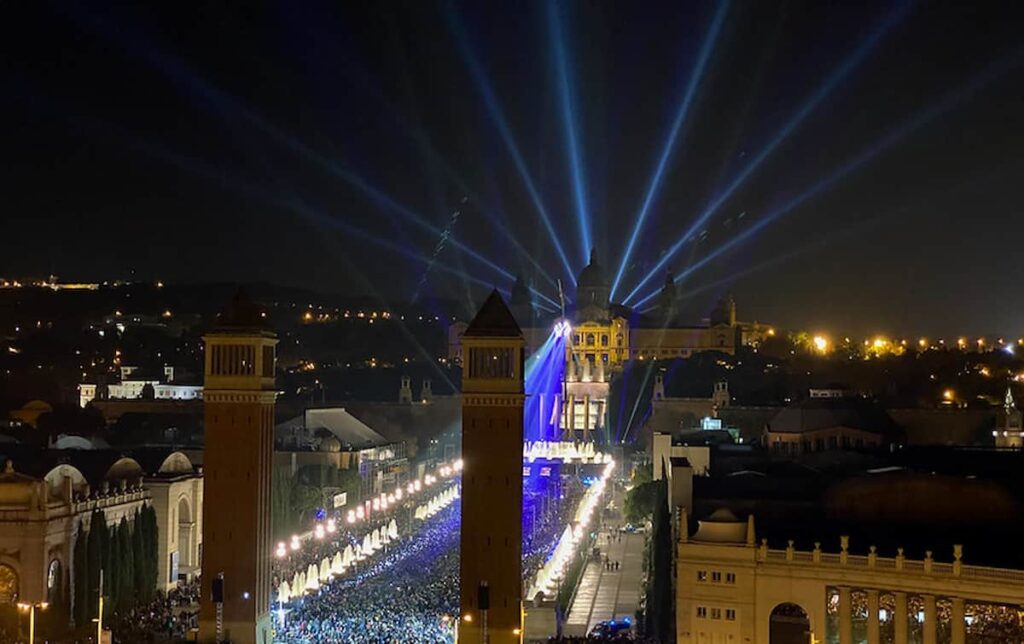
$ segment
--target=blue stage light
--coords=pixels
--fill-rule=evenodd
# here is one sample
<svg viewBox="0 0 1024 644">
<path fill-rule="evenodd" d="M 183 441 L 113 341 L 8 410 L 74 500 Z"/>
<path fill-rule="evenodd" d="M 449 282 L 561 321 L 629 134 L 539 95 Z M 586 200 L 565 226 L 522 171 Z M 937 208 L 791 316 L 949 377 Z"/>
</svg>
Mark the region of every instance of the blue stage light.
<svg viewBox="0 0 1024 644">
<path fill-rule="evenodd" d="M 912 5 L 904 2 L 891 12 L 887 16 L 855 50 L 848 56 L 801 106 L 766 145 L 740 172 L 721 193 L 706 206 L 690 227 L 668 250 L 655 265 L 640 281 L 622 302 L 627 303 L 635 297 L 646 283 L 661 273 L 665 266 L 675 255 L 705 224 L 716 211 L 722 206 L 762 163 L 803 121 L 868 55 L 877 45 L 884 35 L 906 16 Z"/>
<path fill-rule="evenodd" d="M 648 213 L 662 183 L 663 176 L 680 131 L 688 113 L 719 35 L 720 29 L 728 10 L 730 0 L 723 0 L 719 5 L 694 65 L 681 102 L 679 106 L 652 176 L 612 284 L 610 294 L 613 301 Z"/>
<path fill-rule="evenodd" d="M 524 440 L 529 442 L 538 441 L 556 441 L 561 438 L 560 420 L 562 405 L 562 390 L 565 372 L 567 336 L 562 326 L 565 321 L 560 321 L 541 347 L 534 352 L 526 362 L 524 387 L 527 395 L 524 410 Z"/>
<path fill-rule="evenodd" d="M 586 195 L 586 188 L 580 150 L 579 135 L 572 84 L 569 72 L 565 41 L 560 13 L 561 3 L 552 1 L 547 3 L 550 37 L 554 55 L 557 80 L 556 81 L 560 102 L 563 125 L 565 131 L 567 152 L 569 157 L 577 221 L 580 229 L 583 263 L 587 262 L 592 245 L 592 241 Z"/>
</svg>

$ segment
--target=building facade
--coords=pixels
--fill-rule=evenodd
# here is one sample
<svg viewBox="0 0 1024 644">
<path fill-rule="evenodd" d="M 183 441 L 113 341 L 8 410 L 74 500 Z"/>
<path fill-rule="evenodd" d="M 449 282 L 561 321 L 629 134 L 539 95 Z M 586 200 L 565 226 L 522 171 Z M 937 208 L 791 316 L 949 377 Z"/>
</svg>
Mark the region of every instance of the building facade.
<svg viewBox="0 0 1024 644">
<path fill-rule="evenodd" d="M 202 386 L 175 381 L 175 367 L 165 364 L 161 374 L 147 374 L 133 366 L 122 366 L 119 371 L 120 377 L 118 382 L 107 385 L 92 383 L 79 384 L 79 404 L 83 408 L 94 400 L 140 400 L 146 397 L 146 386 L 152 388 L 152 399 L 162 401 L 181 401 L 200 400 L 202 396 Z"/>
<path fill-rule="evenodd" d="M 1024 634 L 1017 612 L 1024 603 L 1024 571 L 967 565 L 959 545 L 941 561 L 929 551 L 922 560 L 905 557 L 901 548 L 894 553 L 878 553 L 872 545 L 866 556 L 849 553 L 849 539 L 842 537 L 836 551 L 824 551 L 818 543 L 810 550 L 796 550 L 791 540 L 785 549 L 770 549 L 765 540 L 756 543 L 753 516 L 743 522 L 727 511 L 720 510 L 701 522 L 695 535 L 682 528 L 676 547 L 677 600 L 676 604 L 677 640 L 680 644 L 805 644 L 831 642 L 840 644 L 892 642 L 896 644 L 983 641 L 1020 641 Z M 686 526 L 685 512 L 680 525 Z"/>
<path fill-rule="evenodd" d="M 167 553 L 179 551 L 182 527 L 190 525 L 189 519 L 170 518 L 160 510 L 175 504 L 187 506 L 195 513 L 202 513 L 202 474 L 182 452 L 142 454 L 138 458 L 107 451 L 70 450 L 66 451 L 45 450 L 21 454 L 14 460 L 7 460 L 0 478 L 0 612 L 18 602 L 61 602 L 61 590 L 73 611 L 75 573 L 74 546 L 81 533 L 91 529 L 94 513 L 100 510 L 109 528 L 116 528 L 123 518 L 132 524 L 137 512 L 146 504 L 157 510 L 157 548 L 162 562 L 166 563 Z M 169 590 L 178 580 L 167 584 L 166 566 L 162 566 L 156 589 Z M 201 535 L 195 531 L 190 542 L 193 556 L 198 557 L 201 551 Z"/>
</svg>

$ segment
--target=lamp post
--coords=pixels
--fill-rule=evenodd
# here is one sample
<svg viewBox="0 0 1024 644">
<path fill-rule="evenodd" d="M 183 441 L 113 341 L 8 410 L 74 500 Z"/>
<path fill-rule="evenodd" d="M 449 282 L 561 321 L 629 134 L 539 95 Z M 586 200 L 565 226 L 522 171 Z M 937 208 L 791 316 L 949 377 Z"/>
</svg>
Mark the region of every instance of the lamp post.
<svg viewBox="0 0 1024 644">
<path fill-rule="evenodd" d="M 48 606 L 48 602 L 19 602 L 18 607 L 20 610 L 29 612 L 29 644 L 34 644 L 35 622 L 35 611 L 37 607 L 42 610 L 45 610 Z"/>
</svg>

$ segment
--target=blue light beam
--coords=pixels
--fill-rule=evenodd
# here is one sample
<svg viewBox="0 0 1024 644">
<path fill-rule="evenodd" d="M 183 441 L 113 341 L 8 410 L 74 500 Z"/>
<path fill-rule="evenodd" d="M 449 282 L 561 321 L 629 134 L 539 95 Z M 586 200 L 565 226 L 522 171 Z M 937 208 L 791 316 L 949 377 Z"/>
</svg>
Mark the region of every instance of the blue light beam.
<svg viewBox="0 0 1024 644">
<path fill-rule="evenodd" d="M 569 279 L 574 281 L 575 273 L 560 242 L 559 237 L 516 143 L 493 88 L 490 84 L 486 73 L 473 51 L 467 36 L 454 10 L 450 6 L 447 15 L 450 28 L 453 33 L 463 59 L 466 64 L 489 113 L 508 151 L 556 251 Z"/>
<path fill-rule="evenodd" d="M 780 207 L 774 209 L 744 231 L 674 277 L 676 284 L 724 253 L 750 238 L 773 222 L 789 213 L 810 199 L 829 189 L 852 173 L 890 148 L 903 138 L 910 135 L 945 113 L 957 107 L 963 101 L 1003 74 L 1024 61 L 1021 50 L 1010 56 L 994 63 L 963 85 L 947 93 L 939 100 L 898 126 L 890 130 L 880 139 L 863 150 L 833 173 Z M 653 291 L 635 304 L 639 308 L 658 295 L 658 291 Z"/>
<path fill-rule="evenodd" d="M 301 156 L 321 166 L 331 175 L 341 179 L 359 191 L 370 201 L 382 209 L 400 216 L 434 236 L 443 236 L 444 230 L 369 183 L 364 177 L 321 154 L 300 140 L 269 121 L 252 108 L 230 94 L 214 86 L 192 70 L 179 59 L 152 46 L 151 41 L 144 41 L 127 30 L 99 16 L 78 12 L 73 16 L 90 29 L 117 42 L 130 52 L 139 54 L 152 65 L 188 91 L 204 98 L 233 122 L 239 115 L 255 127 Z M 515 280 L 515 275 L 452 236 L 448 241 L 455 247 L 508 280 Z M 554 300 L 545 296 L 541 296 L 553 304 Z"/>
<path fill-rule="evenodd" d="M 635 297 L 646 283 L 661 273 L 663 268 L 686 243 L 735 192 L 750 176 L 829 94 L 858 67 L 886 34 L 908 14 L 912 4 L 904 2 L 891 12 L 872 32 L 833 72 L 801 106 L 769 142 L 733 180 L 701 213 L 689 228 L 670 248 L 624 299 L 623 303 L 627 303 Z"/>
<path fill-rule="evenodd" d="M 558 441 L 560 434 L 560 418 L 562 406 L 562 388 L 566 363 L 566 336 L 562 333 L 553 330 L 542 346 L 530 356 L 525 365 L 525 377 L 524 388 L 527 395 L 524 410 L 524 440 L 530 442 L 539 441 Z"/>
<path fill-rule="evenodd" d="M 587 263 L 592 246 L 592 240 L 586 194 L 586 188 L 580 152 L 579 135 L 572 84 L 569 73 L 565 39 L 560 13 L 560 3 L 552 0 L 547 3 L 551 46 L 554 54 L 556 73 L 556 83 L 560 101 L 561 113 L 570 165 L 577 220 L 579 226 L 584 266 Z"/>
<path fill-rule="evenodd" d="M 729 0 L 722 0 L 713 19 L 692 71 L 683 97 L 676 114 L 650 182 L 612 284 L 610 294 L 613 301 L 644 223 L 661 185 L 663 177 L 680 131 L 685 121 L 712 52 L 717 42 L 721 26 L 728 11 Z"/>
</svg>

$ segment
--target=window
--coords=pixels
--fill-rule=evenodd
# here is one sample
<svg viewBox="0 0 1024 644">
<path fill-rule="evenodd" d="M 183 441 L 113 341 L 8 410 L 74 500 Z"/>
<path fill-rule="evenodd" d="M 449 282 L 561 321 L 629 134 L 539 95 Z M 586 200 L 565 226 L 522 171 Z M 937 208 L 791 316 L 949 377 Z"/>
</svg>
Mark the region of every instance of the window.
<svg viewBox="0 0 1024 644">
<path fill-rule="evenodd" d="M 700 582 L 706 582 L 707 580 L 707 571 L 697 571 L 697 581 Z"/>
<path fill-rule="evenodd" d="M 712 572 L 712 582 L 715 583 L 720 583 L 721 581 L 721 572 L 717 571 L 713 571 L 715 572 Z"/>
<path fill-rule="evenodd" d="M 696 610 L 696 614 L 698 618 L 707 618 L 707 611 L 706 607 L 702 606 L 697 606 Z"/>
<path fill-rule="evenodd" d="M 725 614 L 725 619 L 730 621 L 734 621 L 736 618 L 736 611 L 733 609 L 726 609 Z"/>
<path fill-rule="evenodd" d="M 589 348 L 589 346 L 594 346 L 595 344 L 595 335 L 589 332 L 586 336 L 586 344 Z"/>
<path fill-rule="evenodd" d="M 735 584 L 736 582 L 736 577 L 735 573 L 726 573 L 726 583 L 729 584 Z"/>
<path fill-rule="evenodd" d="M 471 348 L 469 352 L 468 368 L 470 378 L 509 378 L 514 377 L 515 361 L 514 350 L 510 348 Z"/>
<path fill-rule="evenodd" d="M 275 351 L 273 346 L 264 346 L 262 350 L 262 377 L 267 378 L 273 378 L 275 370 L 274 359 L 274 355 Z"/>
<path fill-rule="evenodd" d="M 606 347 L 608 346 L 609 338 L 607 334 L 602 334 L 601 337 L 601 345 L 602 347 Z"/>
<path fill-rule="evenodd" d="M 710 612 L 711 619 L 719 620 L 722 617 L 720 608 L 712 608 Z"/>
</svg>

